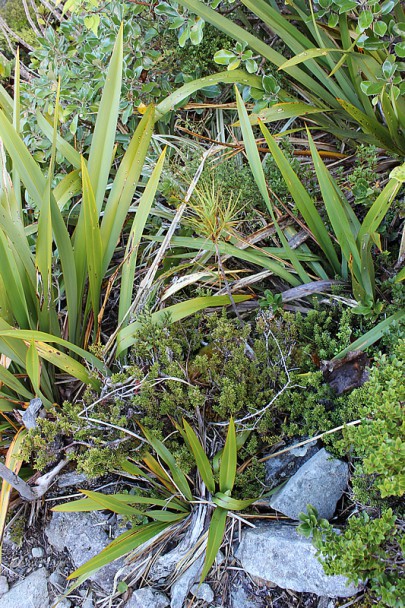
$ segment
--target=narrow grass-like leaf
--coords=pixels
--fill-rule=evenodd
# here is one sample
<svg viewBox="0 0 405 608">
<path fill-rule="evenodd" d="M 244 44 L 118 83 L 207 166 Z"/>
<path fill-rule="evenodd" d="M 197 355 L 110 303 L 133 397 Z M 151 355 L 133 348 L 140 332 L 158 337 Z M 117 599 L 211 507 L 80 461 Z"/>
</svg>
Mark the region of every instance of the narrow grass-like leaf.
<svg viewBox="0 0 405 608">
<path fill-rule="evenodd" d="M 130 517 L 134 515 L 142 515 L 143 513 L 138 509 L 136 509 L 128 505 L 126 501 L 121 501 L 116 499 L 115 495 L 108 495 L 97 492 L 85 490 L 81 490 L 82 493 L 90 499 L 100 505 L 103 509 L 107 509 L 115 513 L 123 515 Z"/>
<path fill-rule="evenodd" d="M 278 67 L 284 63 L 286 58 L 264 42 L 226 17 L 213 10 L 198 0 L 178 0 L 179 4 L 187 8 L 232 38 L 246 44 L 253 50 L 261 55 Z M 289 75 L 300 83 L 318 99 L 332 107 L 336 107 L 336 101 L 329 91 L 307 73 L 296 66 L 292 66 L 286 70 Z M 244 1 L 244 3 L 253 13 L 258 15 L 258 0 L 254 0 L 254 4 L 251 5 Z M 279 15 L 277 16 L 282 20 L 283 27 L 288 27 L 288 21 Z M 271 27 L 275 32 L 274 22 Z M 269 4 L 265 7 L 270 9 Z"/>
<path fill-rule="evenodd" d="M 71 357 L 48 344 L 38 341 L 36 341 L 35 345 L 39 355 L 61 370 L 86 384 L 90 385 L 96 389 L 100 387 L 100 381 L 95 378 L 83 365 Z"/>
<path fill-rule="evenodd" d="M 173 456 L 163 443 L 146 430 L 143 426 L 142 430 L 148 442 L 153 448 L 158 455 L 167 465 L 169 467 L 172 478 L 175 485 L 184 497 L 188 500 L 192 501 L 192 494 L 187 480 L 184 474 L 181 470 Z"/>
<path fill-rule="evenodd" d="M 137 211 L 133 221 L 127 244 L 122 270 L 121 287 L 119 305 L 118 320 L 124 328 L 128 323 L 128 318 L 126 314 L 131 305 L 136 267 L 138 247 L 142 237 L 146 222 L 150 212 L 159 182 L 164 162 L 166 149 L 164 149 L 149 179 L 144 192 L 139 202 Z"/>
<path fill-rule="evenodd" d="M 304 117 L 307 115 L 314 114 L 322 112 L 331 111 L 326 108 L 324 109 L 301 102 L 286 102 L 275 104 L 268 108 L 263 109 L 257 114 L 252 113 L 249 117 L 250 125 L 257 125 L 261 122 L 266 123 L 277 122 L 281 120 L 298 117 Z M 240 126 L 240 122 L 238 121 L 231 126 Z"/>
<path fill-rule="evenodd" d="M 217 492 L 212 498 L 212 502 L 218 506 L 229 510 L 233 510 L 238 511 L 242 510 L 246 508 L 258 500 L 256 499 L 258 498 L 241 500 L 235 499 L 227 495 L 220 492 Z"/>
<path fill-rule="evenodd" d="M 390 179 L 368 211 L 362 223 L 357 238 L 359 244 L 366 233 L 371 235 L 377 230 L 389 209 L 397 194 L 401 186 L 401 182 L 395 179 Z"/>
<path fill-rule="evenodd" d="M 1 260 L 0 273 L 3 285 L 7 288 L 5 295 L 8 299 L 10 304 L 10 308 L 14 317 L 19 325 L 23 327 L 30 327 L 30 312 L 27 303 L 24 289 L 17 264 L 17 258 L 15 250 L 12 249 L 1 227 L 0 228 L 0 258 Z M 31 310 L 31 314 L 35 319 L 35 310 Z"/>
<path fill-rule="evenodd" d="M 173 501 L 166 499 L 151 498 L 142 496 L 127 494 L 114 494 L 113 496 L 115 500 L 121 503 L 132 504 L 138 504 L 155 506 L 159 506 L 163 508 L 169 508 L 173 510 L 180 511 L 187 514 L 189 510 L 185 508 L 180 508 L 178 504 Z M 62 512 L 89 512 L 95 510 L 103 510 L 104 508 L 100 503 L 90 498 L 85 498 L 58 505 L 52 508 L 53 511 Z"/>
<path fill-rule="evenodd" d="M 16 130 L 6 117 L 3 111 L 0 109 L 0 135 L 16 169 L 28 192 L 40 209 L 42 202 L 43 194 L 46 184 L 46 180 L 39 167 L 33 158 Z"/>
<path fill-rule="evenodd" d="M 4 366 L 0 365 L 0 383 L 2 383 L 19 395 L 29 400 L 33 398 L 34 395 L 28 391 L 20 381 L 7 369 Z"/>
<path fill-rule="evenodd" d="M 4 329 L 0 329 L 0 337 L 12 338 L 30 342 L 31 340 L 35 340 L 36 343 L 41 342 L 45 344 L 50 343 L 55 343 L 77 354 L 97 369 L 104 374 L 108 375 L 111 373 L 104 363 L 92 354 L 73 343 L 71 343 L 57 336 L 34 330 Z"/>
<path fill-rule="evenodd" d="M 146 453 L 143 457 L 143 460 L 146 466 L 171 493 L 175 494 L 177 493 L 177 489 L 163 467 L 161 465 L 150 453 Z M 145 474 L 142 475 L 145 477 Z"/>
<path fill-rule="evenodd" d="M 123 23 L 119 30 L 107 73 L 92 139 L 88 161 L 88 170 L 95 198 L 97 213 L 100 213 L 109 177 L 116 133 L 116 128 L 118 117 L 122 78 L 123 50 Z"/>
<path fill-rule="evenodd" d="M 184 237 L 174 236 L 171 240 L 171 245 L 174 246 L 186 247 L 192 249 L 204 251 L 204 250 L 231 256 L 270 270 L 277 276 L 294 286 L 300 285 L 299 281 L 293 273 L 286 269 L 283 263 L 274 260 L 290 260 L 290 247 L 287 251 L 283 248 L 263 248 L 259 251 L 252 248 L 241 249 L 230 242 L 220 241 L 214 243 L 210 240 L 197 237 Z M 145 237 L 158 242 L 164 237 Z M 296 256 L 301 256 L 297 252 Z"/>
<path fill-rule="evenodd" d="M 154 107 L 150 105 L 139 123 L 117 172 L 107 201 L 101 226 L 101 234 L 103 249 L 102 273 L 106 272 L 111 259 L 128 212 L 128 208 L 132 204 L 134 195 L 150 143 L 152 135 L 154 122 Z M 140 202 L 137 215 L 135 219 L 140 225 L 146 218 Z M 151 175 L 152 184 L 146 186 L 150 195 L 154 180 Z"/>
<path fill-rule="evenodd" d="M 35 346 L 35 342 L 32 340 L 27 350 L 26 361 L 26 370 L 36 395 L 40 396 L 40 363 L 38 354 L 37 350 Z"/>
<path fill-rule="evenodd" d="M 82 183 L 79 170 L 76 169 L 70 173 L 65 176 L 58 184 L 53 191 L 54 198 L 60 210 L 75 196 L 79 195 L 81 192 Z"/>
<path fill-rule="evenodd" d="M 232 417 L 229 423 L 227 436 L 221 460 L 219 476 L 219 486 L 222 493 L 232 490 L 235 480 L 237 464 L 237 449 L 235 425 Z"/>
<path fill-rule="evenodd" d="M 2 85 L 0 83 L 0 106 L 3 110 L 7 119 L 11 121 L 12 120 L 13 112 L 13 99 Z"/>
<path fill-rule="evenodd" d="M 308 131 L 308 138 L 315 168 L 325 206 L 340 247 L 345 258 L 348 263 L 353 259 L 353 269 L 358 281 L 359 279 L 361 264 L 359 251 L 344 207 L 333 182 L 330 174 L 323 162 L 317 150 L 310 133 Z"/>
<path fill-rule="evenodd" d="M 127 554 L 157 535 L 168 527 L 169 523 L 153 522 L 125 532 L 111 543 L 97 555 L 79 568 L 69 575 L 68 579 L 72 579 L 88 575 L 89 576 L 104 566 Z"/>
<path fill-rule="evenodd" d="M 289 67 L 294 66 L 307 61 L 315 58 L 329 55 L 329 53 L 334 52 L 347 54 L 347 51 L 341 50 L 343 49 L 333 48 L 314 48 L 308 49 L 296 55 L 290 59 L 286 61 L 280 66 L 279 66 L 278 70 L 284 70 Z"/>
<path fill-rule="evenodd" d="M 348 114 L 353 117 L 362 128 L 364 132 L 373 136 L 380 144 L 383 148 L 400 154 L 405 151 L 398 147 L 392 138 L 388 130 L 379 123 L 377 119 L 369 116 L 348 102 L 343 99 L 338 99 L 338 101 Z"/>
<path fill-rule="evenodd" d="M 226 306 L 230 304 L 229 296 L 202 296 L 184 301 L 151 314 L 151 318 L 154 323 L 162 323 L 167 317 L 173 323 L 189 316 L 203 309 L 220 306 Z M 119 354 L 136 342 L 135 333 L 141 326 L 141 322 L 137 321 L 124 328 L 118 333 L 117 340 L 117 354 Z M 251 299 L 251 296 L 235 295 L 232 300 L 236 303 Z"/>
<path fill-rule="evenodd" d="M 242 132 L 245 149 L 249 164 L 253 175 L 260 192 L 267 207 L 279 238 L 284 248 L 289 252 L 291 261 L 295 270 L 303 283 L 309 282 L 310 278 L 299 261 L 295 252 L 288 244 L 286 237 L 278 225 L 268 191 L 264 173 L 252 128 L 249 121 L 248 115 L 240 94 L 235 86 L 235 93 L 240 125 Z"/>
<path fill-rule="evenodd" d="M 156 106 L 155 120 L 158 120 L 171 111 L 195 92 L 200 90 L 205 87 L 211 86 L 219 83 L 230 84 L 236 83 L 258 89 L 262 89 L 261 79 L 257 76 L 250 74 L 241 70 L 234 70 L 222 72 L 191 81 L 178 89 L 171 94 Z"/>
<path fill-rule="evenodd" d="M 342 358 L 349 352 L 361 350 L 362 351 L 375 343 L 388 331 L 391 324 L 402 319 L 405 315 L 405 310 L 400 310 L 379 323 L 374 327 L 352 343 L 340 352 L 333 358 L 334 360 Z"/>
<path fill-rule="evenodd" d="M 340 273 L 340 264 L 330 236 L 320 216 L 312 199 L 292 168 L 290 163 L 273 138 L 265 125 L 261 124 L 260 126 L 273 158 L 277 164 L 280 171 L 299 211 L 303 217 L 305 221 L 331 265 L 335 273 Z"/>
<path fill-rule="evenodd" d="M 100 296 L 102 277 L 102 245 L 96 203 L 91 182 L 84 159 L 82 159 L 83 207 L 87 265 L 90 297 L 93 311 L 95 327 L 98 328 L 98 316 L 100 304 Z"/>
<path fill-rule="evenodd" d="M 206 552 L 204 563 L 200 579 L 200 583 L 202 583 L 208 574 L 214 562 L 222 543 L 225 531 L 227 516 L 227 510 L 217 506 L 212 515 L 208 533 Z"/>
<path fill-rule="evenodd" d="M 187 421 L 183 418 L 183 423 L 186 435 L 191 449 L 200 475 L 207 488 L 212 495 L 215 491 L 215 482 L 211 466 L 207 456 L 196 434 Z"/>
</svg>

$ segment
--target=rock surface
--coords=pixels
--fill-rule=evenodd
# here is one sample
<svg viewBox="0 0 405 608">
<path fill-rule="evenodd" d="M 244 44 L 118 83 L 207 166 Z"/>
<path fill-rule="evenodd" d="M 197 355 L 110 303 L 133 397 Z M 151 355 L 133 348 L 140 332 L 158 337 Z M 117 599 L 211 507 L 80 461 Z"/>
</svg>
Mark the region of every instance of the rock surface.
<svg viewBox="0 0 405 608">
<path fill-rule="evenodd" d="M 305 445 L 291 449 L 288 451 L 278 456 L 265 461 L 266 486 L 272 489 L 296 473 L 300 467 L 319 451 L 316 440 Z"/>
<path fill-rule="evenodd" d="M 191 589 L 191 593 L 198 599 L 203 600 L 208 603 L 212 603 L 214 600 L 214 593 L 210 586 L 206 583 L 202 583 L 201 585 L 194 585 Z"/>
<path fill-rule="evenodd" d="M 106 523 L 106 519 L 104 515 L 98 512 L 84 513 L 86 512 L 73 513 L 55 512 L 45 531 L 49 543 L 58 551 L 63 551 L 66 547 L 76 569 L 104 549 L 112 540 L 103 528 Z M 90 579 L 98 584 L 107 593 L 111 591 L 115 574 L 122 565 L 122 560 L 117 560 L 98 571 Z"/>
<path fill-rule="evenodd" d="M 169 605 L 169 601 L 167 597 L 162 593 L 150 587 L 145 587 L 135 591 L 131 597 L 123 606 L 123 608 L 165 608 Z"/>
<path fill-rule="evenodd" d="M 6 577 L 4 576 L 0 576 L 0 597 L 1 597 L 6 593 L 7 593 L 9 589 L 9 585 Z"/>
<path fill-rule="evenodd" d="M 193 562 L 189 568 L 174 582 L 171 588 L 171 608 L 183 608 L 185 600 L 191 588 L 198 580 L 201 574 L 203 565 L 203 555 Z"/>
<path fill-rule="evenodd" d="M 31 574 L 26 578 L 12 587 L 11 589 L 0 598 L 0 608 L 49 608 L 49 600 L 47 584 L 47 573 L 45 569 L 41 568 Z"/>
<path fill-rule="evenodd" d="M 320 517 L 327 519 L 331 519 L 336 509 L 336 504 L 341 497 L 348 484 L 349 471 L 348 464 L 330 455 L 323 447 L 303 465 L 283 487 L 270 498 L 269 504 L 275 510 L 297 521 L 301 512 L 306 512 L 306 508 L 309 503 L 316 508 Z"/>
<path fill-rule="evenodd" d="M 236 555 L 245 570 L 250 574 L 272 582 L 282 588 L 300 592 L 314 593 L 320 596 L 337 597 L 351 597 L 361 589 L 353 584 L 346 586 L 347 580 L 344 576 L 329 576 L 325 574 L 322 566 L 316 557 L 316 550 L 310 541 L 299 534 L 293 526 L 282 524 L 262 524 L 253 529 L 244 530 Z"/>
</svg>

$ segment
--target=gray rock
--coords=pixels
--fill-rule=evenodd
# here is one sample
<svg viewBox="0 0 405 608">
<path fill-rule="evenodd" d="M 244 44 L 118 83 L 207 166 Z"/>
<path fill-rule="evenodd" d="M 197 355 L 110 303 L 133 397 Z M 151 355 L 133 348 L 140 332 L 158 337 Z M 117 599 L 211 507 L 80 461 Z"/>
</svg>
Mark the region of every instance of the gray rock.
<svg viewBox="0 0 405 608">
<path fill-rule="evenodd" d="M 66 547 L 76 569 L 96 555 L 112 541 L 103 527 L 106 523 L 106 517 L 99 512 L 85 512 L 73 513 L 55 512 L 45 531 L 49 542 L 56 550 L 63 551 Z M 101 569 L 89 578 L 108 593 L 112 590 L 114 578 L 117 571 L 123 564 L 123 560 L 117 560 Z"/>
<path fill-rule="evenodd" d="M 250 574 L 272 582 L 282 588 L 300 592 L 314 593 L 320 596 L 337 597 L 350 597 L 358 593 L 362 586 L 348 585 L 346 577 L 326 575 L 321 564 L 316 557 L 316 550 L 311 541 L 299 534 L 294 526 L 274 523 L 258 525 L 255 529 L 249 528 L 243 532 L 242 539 L 235 555 L 241 562 L 245 570 Z"/>
<path fill-rule="evenodd" d="M 38 559 L 43 557 L 44 555 L 44 550 L 40 547 L 34 547 L 33 549 L 32 547 L 31 553 L 33 557 Z"/>
<path fill-rule="evenodd" d="M 199 586 L 194 584 L 191 589 L 191 593 L 198 599 L 203 600 L 208 603 L 212 603 L 214 600 L 214 593 L 211 587 L 207 583 L 203 583 Z"/>
<path fill-rule="evenodd" d="M 169 605 L 169 601 L 166 595 L 150 587 L 144 587 L 133 592 L 131 597 L 123 606 L 123 608 L 165 608 Z"/>
<path fill-rule="evenodd" d="M 171 602 L 170 604 L 171 608 L 183 608 L 187 596 L 191 588 L 198 580 L 201 574 L 203 565 L 204 556 L 201 556 L 193 562 L 189 568 L 174 582 L 171 588 Z"/>
<path fill-rule="evenodd" d="M 45 417 L 45 412 L 44 407 L 42 402 L 40 398 L 35 398 L 30 401 L 28 408 L 22 413 L 22 419 L 24 426 L 28 429 L 32 429 L 36 428 L 37 424 L 36 419 L 39 417 Z"/>
<path fill-rule="evenodd" d="M 266 486 L 272 489 L 296 473 L 301 466 L 310 459 L 313 455 L 319 451 L 319 448 L 316 441 L 313 441 L 303 446 L 294 448 L 278 456 L 265 461 L 266 481 Z"/>
<path fill-rule="evenodd" d="M 56 598 L 52 607 L 53 608 L 71 608 L 72 604 L 70 600 L 66 598 Z"/>
<path fill-rule="evenodd" d="M 8 592 L 9 588 L 9 586 L 7 578 L 4 576 L 0 576 L 0 596 L 1 598 L 4 594 Z"/>
<path fill-rule="evenodd" d="M 84 474 L 79 474 L 74 471 L 72 472 L 68 472 L 61 475 L 58 480 L 58 487 L 63 488 L 74 486 L 78 486 L 86 482 L 88 480 Z"/>
<path fill-rule="evenodd" d="M 297 521 L 301 512 L 306 512 L 306 508 L 309 503 L 315 507 L 322 518 L 331 519 L 336 509 L 336 505 L 347 486 L 349 473 L 348 464 L 333 457 L 323 448 L 310 458 L 278 492 L 271 497 L 269 503 L 272 508 Z"/>
<path fill-rule="evenodd" d="M 65 584 L 65 579 L 60 573 L 55 571 L 56 572 L 52 572 L 49 578 L 49 582 L 55 587 L 60 588 L 64 588 Z"/>
<path fill-rule="evenodd" d="M 90 596 L 86 598 L 82 604 L 81 608 L 94 608 L 94 604 L 91 594 Z"/>
<path fill-rule="evenodd" d="M 45 569 L 41 568 L 31 574 L 26 578 L 12 587 L 9 591 L 0 598 L 0 608 L 49 608 L 49 600 L 47 584 L 47 573 Z"/>
<path fill-rule="evenodd" d="M 249 592 L 243 585 L 241 581 L 233 584 L 230 591 L 230 608 L 265 608 L 265 602 L 260 598 Z"/>
</svg>

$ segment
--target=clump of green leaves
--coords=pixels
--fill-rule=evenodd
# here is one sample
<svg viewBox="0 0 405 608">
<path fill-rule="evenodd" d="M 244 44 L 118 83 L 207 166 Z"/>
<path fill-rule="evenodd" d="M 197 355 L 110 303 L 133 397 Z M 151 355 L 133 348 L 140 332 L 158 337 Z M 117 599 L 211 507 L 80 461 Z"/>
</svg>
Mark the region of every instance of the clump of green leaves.
<svg viewBox="0 0 405 608">
<path fill-rule="evenodd" d="M 405 422 L 404 415 L 405 389 L 403 381 L 405 356 L 405 340 L 401 339 L 392 354 L 380 355 L 371 370 L 369 381 L 350 395 L 349 400 L 357 405 L 359 413 L 363 420 L 362 424 L 356 428 L 351 427 L 345 430 L 344 439 L 346 445 L 350 447 L 356 459 L 360 459 L 361 466 L 356 468 L 355 476 L 368 476 L 373 480 L 373 484 L 383 498 L 394 496 L 401 497 L 405 492 Z"/>
<path fill-rule="evenodd" d="M 372 596 L 379 601 L 381 605 L 393 608 L 401 608 L 403 604 L 403 598 L 405 594 L 405 580 L 402 576 L 405 542 L 405 537 L 403 523 L 395 517 L 391 509 L 386 510 L 380 517 L 373 519 L 365 512 L 349 518 L 346 529 L 341 533 L 337 533 L 330 523 L 318 516 L 316 509 L 309 505 L 307 509 L 308 513 L 300 515 L 301 523 L 299 527 L 300 532 L 307 537 L 313 537 L 313 542 L 318 550 L 318 556 L 322 558 L 322 562 L 325 572 L 332 575 L 340 574 L 345 576 L 351 581 L 357 584 L 362 581 L 368 582 Z"/>
<path fill-rule="evenodd" d="M 147 447 L 139 466 L 128 460 L 122 463 L 123 470 L 132 476 L 145 481 L 153 492 L 145 496 L 137 494 L 121 494 L 109 496 L 96 492 L 82 491 L 88 498 L 56 507 L 55 511 L 87 511 L 108 509 L 115 513 L 135 518 L 142 514 L 146 520 L 126 531 L 101 552 L 74 572 L 68 577 L 78 579 L 74 587 L 80 584 L 101 567 L 128 553 L 165 530 L 174 537 L 177 531 L 172 525 L 186 520 L 199 503 L 209 512 L 210 517 L 204 562 L 199 583 L 205 579 L 213 564 L 225 534 L 228 512 L 242 510 L 250 506 L 256 499 L 238 500 L 232 496 L 237 470 L 238 449 L 242 444 L 237 438 L 234 422 L 231 417 L 228 427 L 225 444 L 211 464 L 207 456 L 204 444 L 189 424 L 184 419 L 182 426 L 176 424 L 177 430 L 192 456 L 196 473 L 196 482 L 193 486 L 184 474 L 167 446 L 146 429 L 141 427 Z M 132 505 L 150 505 L 153 509 L 141 511 Z M 151 453 L 156 453 L 158 460 Z"/>
</svg>

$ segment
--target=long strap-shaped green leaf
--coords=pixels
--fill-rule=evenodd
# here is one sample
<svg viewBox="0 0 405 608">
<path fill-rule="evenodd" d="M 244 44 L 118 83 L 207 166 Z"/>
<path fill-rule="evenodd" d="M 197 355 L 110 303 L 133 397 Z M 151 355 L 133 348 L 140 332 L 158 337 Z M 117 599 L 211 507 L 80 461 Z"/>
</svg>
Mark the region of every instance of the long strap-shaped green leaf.
<svg viewBox="0 0 405 608">
<path fill-rule="evenodd" d="M 84 159 L 82 157 L 83 211 L 84 223 L 86 238 L 85 242 L 86 248 L 87 271 L 88 275 L 90 296 L 93 312 L 95 330 L 98 326 L 98 317 L 100 302 L 100 296 L 102 277 L 102 245 L 96 204 L 93 190 L 91 182 Z"/>
<path fill-rule="evenodd" d="M 32 157 L 17 131 L 7 118 L 2 110 L 0 110 L 0 135 L 16 169 L 29 194 L 40 209 L 42 203 L 43 195 L 46 185 L 46 180 L 38 165 Z"/>
<path fill-rule="evenodd" d="M 19 339 L 25 341 L 35 340 L 35 342 L 40 342 L 45 344 L 54 343 L 59 345 L 77 354 L 104 374 L 110 375 L 109 369 L 97 357 L 78 346 L 54 335 L 47 334 L 44 332 L 33 330 L 7 329 L 0 329 L 0 337 Z M 96 380 L 94 384 L 99 384 Z"/>
<path fill-rule="evenodd" d="M 106 272 L 114 251 L 136 189 L 150 143 L 152 135 L 154 122 L 154 107 L 150 105 L 139 123 L 126 152 L 121 162 L 115 178 L 107 201 L 101 226 L 101 235 L 103 250 L 102 273 Z M 136 217 L 137 223 L 141 219 L 137 213 Z"/>
<path fill-rule="evenodd" d="M 398 167 L 391 172 L 390 177 L 391 178 L 368 211 L 359 230 L 358 237 L 358 243 L 359 245 L 364 235 L 368 234 L 372 235 L 378 228 L 385 216 L 405 180 L 405 162 L 402 166 L 402 178 L 399 178 L 401 174 Z"/>
<path fill-rule="evenodd" d="M 69 575 L 68 579 L 81 578 L 81 583 L 102 567 L 127 554 L 154 537 L 167 528 L 171 524 L 164 522 L 152 522 L 152 523 L 136 527 L 122 534 L 92 559 L 88 561 L 75 571 Z"/>
<path fill-rule="evenodd" d="M 211 86 L 219 83 L 230 84 L 236 83 L 258 89 L 262 89 L 262 85 L 261 78 L 255 75 L 246 72 L 242 70 L 234 70 L 232 71 L 226 71 L 215 74 L 191 81 L 178 89 L 171 94 L 156 106 L 155 120 L 158 120 L 171 111 L 179 104 L 180 104 L 191 95 L 195 92 L 200 90 L 205 87 Z"/>
<path fill-rule="evenodd" d="M 214 562 L 222 543 L 225 531 L 228 511 L 220 507 L 216 507 L 211 518 L 208 534 L 205 559 L 200 579 L 200 583 L 202 583 L 208 574 Z"/>
<path fill-rule="evenodd" d="M 286 184 L 295 203 L 298 209 L 322 250 L 325 254 L 335 273 L 340 273 L 340 264 L 330 236 L 312 199 L 294 171 L 284 154 L 281 150 L 265 125 L 261 123 L 260 127 L 265 138 L 273 158 L 282 174 Z"/>
<path fill-rule="evenodd" d="M 144 192 L 139 202 L 137 211 L 133 221 L 129 236 L 122 268 L 122 273 L 118 317 L 118 322 L 122 323 L 122 327 L 126 326 L 129 321 L 126 314 L 131 305 L 136 267 L 138 247 L 142 237 L 146 222 L 150 212 L 154 199 L 162 171 L 165 158 L 165 149 L 164 149 L 149 179 Z"/>
<path fill-rule="evenodd" d="M 94 195 L 97 214 L 100 214 L 110 173 L 118 117 L 122 78 L 123 46 L 123 27 L 121 25 L 110 61 L 105 84 L 103 91 L 91 144 L 87 166 Z M 81 301 L 84 290 L 86 275 L 86 233 L 83 208 L 82 206 L 73 240 L 74 244 L 75 264 L 77 276 L 78 295 Z"/>
<path fill-rule="evenodd" d="M 88 159 L 88 169 L 95 197 L 97 211 L 100 212 L 104 198 L 112 161 L 121 92 L 123 55 L 123 23 L 119 30 L 110 62 L 99 108 Z"/>
<path fill-rule="evenodd" d="M 308 131 L 308 138 L 312 156 L 316 172 L 325 206 L 334 231 L 345 258 L 348 263 L 353 263 L 353 270 L 359 283 L 361 279 L 361 263 L 359 250 L 356 244 L 356 240 L 343 202 L 340 197 L 330 174 L 323 162 L 317 150 L 313 140 Z"/>
<path fill-rule="evenodd" d="M 269 212 L 278 236 L 283 246 L 289 253 L 290 258 L 295 270 L 303 283 L 309 282 L 310 278 L 303 267 L 294 251 L 289 245 L 287 240 L 276 219 L 273 206 L 270 200 L 264 173 L 252 128 L 250 124 L 246 108 L 243 102 L 240 93 L 235 86 L 235 93 L 240 125 L 242 133 L 246 153 L 251 170 L 257 185 Z"/>
<path fill-rule="evenodd" d="M 345 100 L 340 98 L 339 97 L 338 101 L 348 114 L 353 117 L 362 128 L 365 133 L 373 136 L 380 144 L 385 149 L 390 150 L 397 154 L 404 154 L 404 149 L 397 146 L 390 134 L 389 130 L 383 126 L 376 118 L 369 116 Z"/>
<path fill-rule="evenodd" d="M 392 324 L 403 319 L 405 316 L 405 310 L 400 310 L 379 323 L 374 327 L 352 343 L 346 348 L 337 354 L 334 358 L 334 360 L 343 358 L 345 356 L 350 352 L 358 350 L 362 351 L 372 345 L 382 337 L 389 329 Z"/>
</svg>

